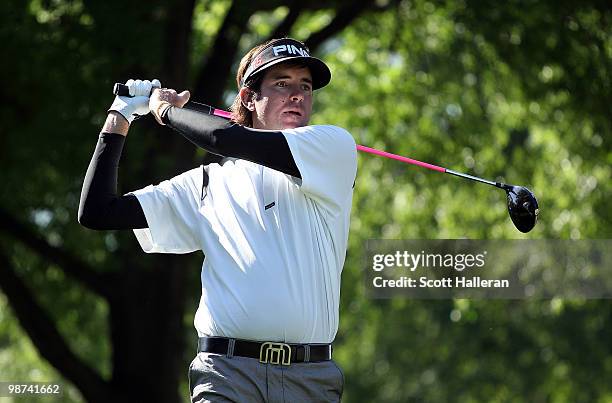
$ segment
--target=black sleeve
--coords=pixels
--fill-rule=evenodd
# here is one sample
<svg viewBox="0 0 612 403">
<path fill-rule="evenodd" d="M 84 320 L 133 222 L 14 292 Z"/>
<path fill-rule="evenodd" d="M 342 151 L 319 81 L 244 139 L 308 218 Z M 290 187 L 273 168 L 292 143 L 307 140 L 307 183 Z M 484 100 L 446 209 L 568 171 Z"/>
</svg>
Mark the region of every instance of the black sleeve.
<svg viewBox="0 0 612 403">
<path fill-rule="evenodd" d="M 223 118 L 187 108 L 170 107 L 164 115 L 163 120 L 168 126 L 181 134 L 197 146 L 224 157 L 231 157 L 243 159 L 262 165 L 298 178 L 301 176 L 284 135 L 279 131 L 259 130 L 246 127 L 233 123 Z"/>
<path fill-rule="evenodd" d="M 148 227 L 145 215 L 139 202 L 135 196 L 131 194 L 122 196 L 117 196 L 117 181 L 119 161 L 125 140 L 125 136 L 112 133 L 101 133 L 97 145 L 87 171 L 82 188 L 78 216 L 79 223 L 88 228 L 97 230 L 128 229 L 144 228 Z"/>
</svg>

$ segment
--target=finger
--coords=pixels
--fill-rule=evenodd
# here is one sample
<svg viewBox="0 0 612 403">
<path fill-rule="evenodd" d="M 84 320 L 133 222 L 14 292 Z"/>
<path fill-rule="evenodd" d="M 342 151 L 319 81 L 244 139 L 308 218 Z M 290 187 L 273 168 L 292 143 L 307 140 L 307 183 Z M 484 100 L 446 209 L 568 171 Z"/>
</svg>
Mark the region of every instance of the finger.
<svg viewBox="0 0 612 403">
<path fill-rule="evenodd" d="M 138 88 L 137 93 L 138 96 L 149 96 L 151 91 L 152 85 L 151 81 L 147 80 L 143 80 Z"/>
<path fill-rule="evenodd" d="M 186 90 L 178 94 L 176 102 L 177 106 L 182 107 L 187 103 L 190 97 L 190 92 Z"/>
<path fill-rule="evenodd" d="M 142 80 L 136 79 L 130 87 L 130 95 L 133 97 L 139 95 L 139 88 L 140 88 L 142 84 Z"/>
<path fill-rule="evenodd" d="M 126 81 L 126 86 L 128 87 L 128 91 L 130 96 L 134 96 L 134 91 L 133 87 L 134 81 L 133 79 L 130 79 Z"/>
<path fill-rule="evenodd" d="M 159 80 L 157 79 L 153 79 L 151 82 L 153 87 L 156 88 L 161 88 L 161 84 Z"/>
</svg>

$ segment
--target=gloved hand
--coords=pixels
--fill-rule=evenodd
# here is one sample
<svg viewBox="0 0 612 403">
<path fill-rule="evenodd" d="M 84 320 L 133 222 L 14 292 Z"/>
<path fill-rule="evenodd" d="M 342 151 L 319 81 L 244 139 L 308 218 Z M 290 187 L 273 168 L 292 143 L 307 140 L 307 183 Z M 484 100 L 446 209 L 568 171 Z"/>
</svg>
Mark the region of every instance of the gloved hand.
<svg viewBox="0 0 612 403">
<path fill-rule="evenodd" d="M 130 79 L 126 83 L 129 89 L 130 97 L 126 96 L 117 96 L 108 111 L 115 111 L 119 113 L 130 123 L 137 117 L 145 115 L 149 113 L 149 99 L 152 88 L 156 87 L 161 89 L 161 84 L 159 80 L 155 79 L 151 81 L 147 80 L 134 80 Z"/>
</svg>

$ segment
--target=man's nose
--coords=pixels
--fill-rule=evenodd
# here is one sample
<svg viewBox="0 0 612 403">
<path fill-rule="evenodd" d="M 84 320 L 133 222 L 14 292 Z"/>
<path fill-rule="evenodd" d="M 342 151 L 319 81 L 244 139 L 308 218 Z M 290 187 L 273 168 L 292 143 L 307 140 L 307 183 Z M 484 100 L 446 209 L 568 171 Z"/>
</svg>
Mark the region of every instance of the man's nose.
<svg viewBox="0 0 612 403">
<path fill-rule="evenodd" d="M 291 88 L 290 99 L 297 102 L 304 100 L 304 92 L 299 84 L 296 86 L 292 86 Z"/>
</svg>

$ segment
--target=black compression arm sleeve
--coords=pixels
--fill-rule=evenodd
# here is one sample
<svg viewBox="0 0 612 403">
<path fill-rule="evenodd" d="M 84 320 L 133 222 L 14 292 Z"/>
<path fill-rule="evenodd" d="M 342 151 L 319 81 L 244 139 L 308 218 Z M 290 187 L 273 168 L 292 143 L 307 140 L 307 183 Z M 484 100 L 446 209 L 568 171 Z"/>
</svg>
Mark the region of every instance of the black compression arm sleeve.
<svg viewBox="0 0 612 403">
<path fill-rule="evenodd" d="M 248 128 L 237 124 L 233 124 L 224 118 L 185 108 L 170 107 L 164 115 L 163 120 L 168 126 L 177 131 L 197 146 L 205 149 L 210 152 L 226 157 L 233 157 L 247 160 L 299 178 L 301 176 L 284 135 L 279 131 L 260 130 Z"/>
<path fill-rule="evenodd" d="M 112 133 L 101 133 L 85 177 L 81 194 L 78 216 L 79 223 L 88 228 L 98 230 L 147 228 L 148 224 L 142 208 L 135 195 L 117 196 L 117 181 L 119 161 L 125 140 L 125 136 Z"/>
</svg>

